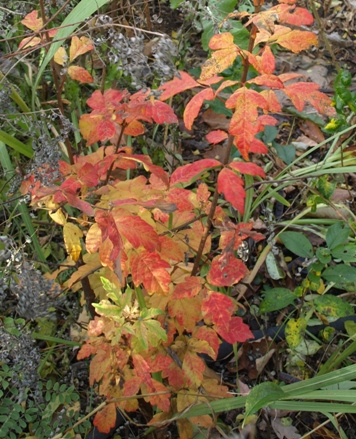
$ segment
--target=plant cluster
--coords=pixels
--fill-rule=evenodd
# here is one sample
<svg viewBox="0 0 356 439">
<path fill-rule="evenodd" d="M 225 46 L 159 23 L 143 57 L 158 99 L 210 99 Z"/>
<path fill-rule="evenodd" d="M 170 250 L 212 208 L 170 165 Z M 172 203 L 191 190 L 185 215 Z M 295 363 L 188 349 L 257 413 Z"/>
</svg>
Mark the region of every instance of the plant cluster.
<svg viewBox="0 0 356 439">
<path fill-rule="evenodd" d="M 32 204 L 44 206 L 53 220 L 62 226 L 65 244 L 69 257 L 76 269 L 67 282 L 68 288 L 85 279 L 87 300 L 91 290 L 101 301 L 93 304 L 96 314 L 88 329 L 89 338 L 80 351 L 78 358 L 93 356 L 90 367 L 90 385 L 98 384 L 97 391 L 108 399 L 108 404 L 95 416 L 94 423 L 102 432 L 108 431 L 115 423 L 117 408 L 127 411 L 137 411 L 141 397 L 159 410 L 152 417 L 151 423 L 167 421 L 177 412 L 183 412 L 196 403 L 231 396 L 227 388 L 206 374 L 206 366 L 200 354 L 216 359 L 221 338 L 232 344 L 250 339 L 253 335 L 240 316 L 234 314 L 242 308 L 227 292 L 248 274 L 248 266 L 238 257 L 247 237 L 259 242 L 265 236 L 253 230 L 254 222 L 235 222 L 224 207 L 226 203 L 244 216 L 246 195 L 244 176 L 265 178 L 265 171 L 251 160 L 252 154 L 266 154 L 269 148 L 255 135 L 278 122 L 271 114 L 282 110 L 275 90 L 282 91 L 300 112 L 308 102 L 320 113 L 333 116 L 330 98 L 320 92 L 317 84 L 297 80 L 302 76 L 294 73 L 275 75 L 275 57 L 272 49 L 277 45 L 296 53 L 317 43 L 315 33 L 288 27 L 310 25 L 314 19 L 306 9 L 295 7 L 295 1 L 280 0 L 278 5 L 260 12 L 262 1 L 255 1 L 255 13 L 239 12 L 228 16 L 243 20 L 251 35 L 247 51 L 236 44 L 233 33 L 225 32 L 213 36 L 208 44 L 212 55 L 203 65 L 200 78 L 196 80 L 184 71 L 158 89 L 161 93 L 158 99 L 148 90 L 131 94 L 125 90 L 95 91 L 86 103 L 93 111 L 80 117 L 79 127 L 88 147 L 100 141 L 107 144 L 90 153 L 74 157 L 74 164 L 60 162 L 60 184 L 45 186 L 32 175 L 22 184 L 22 192 L 31 192 Z M 222 162 L 214 159 L 204 159 L 179 167 L 170 175 L 147 155 L 137 154 L 125 142 L 126 136 L 141 136 L 145 130 L 145 123 L 178 123 L 173 110 L 164 101 L 192 88 L 196 93 L 185 107 L 183 118 L 186 128 L 190 131 L 204 101 L 219 101 L 232 115 L 228 132 L 214 130 L 206 137 L 212 144 L 227 140 L 226 154 Z M 208 428 L 213 422 L 210 416 L 199 416 L 189 420 L 177 419 L 181 437 L 192 437 L 194 423 Z M 122 180 L 117 177 L 119 170 L 126 172 L 127 178 Z M 241 157 L 230 161 L 234 148 Z M 80 214 L 68 215 L 68 209 L 76 209 Z"/>
</svg>

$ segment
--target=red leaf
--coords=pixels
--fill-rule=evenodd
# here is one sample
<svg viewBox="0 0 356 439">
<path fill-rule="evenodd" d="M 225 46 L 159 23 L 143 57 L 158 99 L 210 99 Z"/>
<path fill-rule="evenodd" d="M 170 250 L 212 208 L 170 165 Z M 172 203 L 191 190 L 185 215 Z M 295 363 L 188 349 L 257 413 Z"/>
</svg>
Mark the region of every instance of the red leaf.
<svg viewBox="0 0 356 439">
<path fill-rule="evenodd" d="M 214 91 L 210 88 L 206 88 L 195 95 L 189 102 L 186 107 L 184 111 L 184 117 L 183 115 L 185 125 L 188 130 L 191 130 L 194 121 L 198 115 L 201 107 L 205 99 L 206 100 L 210 100 L 214 99 Z"/>
<path fill-rule="evenodd" d="M 201 308 L 203 317 L 210 322 L 218 326 L 228 327 L 228 323 L 231 319 L 231 314 L 235 311 L 236 307 L 233 302 L 231 298 L 221 293 L 215 292 L 210 291 L 207 297 L 203 299 L 202 306 Z"/>
<path fill-rule="evenodd" d="M 149 156 L 145 155 L 124 155 L 124 156 L 127 160 L 131 160 L 140 163 L 144 166 L 145 170 L 150 172 L 153 174 L 162 181 L 163 181 L 166 186 L 168 186 L 169 182 L 168 176 L 166 172 L 164 171 L 162 167 L 152 164 L 151 159 Z"/>
<path fill-rule="evenodd" d="M 69 205 L 78 209 L 85 213 L 86 215 L 90 216 L 94 216 L 94 211 L 91 205 L 87 202 L 80 199 L 75 195 L 70 192 L 62 192 L 65 197 Z"/>
<path fill-rule="evenodd" d="M 199 178 L 200 174 L 212 168 L 218 167 L 222 166 L 220 162 L 214 159 L 203 159 L 194 163 L 185 165 L 178 168 L 172 173 L 170 180 L 170 186 L 174 185 L 178 183 L 183 183 L 192 182 L 194 178 Z"/>
<path fill-rule="evenodd" d="M 134 284 L 137 286 L 143 284 L 149 294 L 151 295 L 155 293 L 159 295 L 167 295 L 169 291 L 170 276 L 167 270 L 171 265 L 167 262 L 161 259 L 158 254 L 145 251 L 140 251 L 142 252 L 132 254 L 130 260 L 131 272 Z"/>
<path fill-rule="evenodd" d="M 271 75 L 275 70 L 275 58 L 269 46 L 270 45 L 266 45 L 263 51 L 262 56 L 254 55 L 247 51 L 243 51 L 248 57 L 249 62 L 260 74 L 264 74 Z"/>
<path fill-rule="evenodd" d="M 184 281 L 176 286 L 172 294 L 172 299 L 177 299 L 188 298 L 196 296 L 201 291 L 203 282 L 203 279 L 199 277 L 187 277 Z"/>
<path fill-rule="evenodd" d="M 119 230 L 116 224 L 115 219 L 112 213 L 102 210 L 97 210 L 95 213 L 95 219 L 97 223 L 100 228 L 102 236 L 102 240 L 104 241 L 109 238 L 117 252 L 116 258 L 117 257 L 122 247 L 122 243 Z"/>
<path fill-rule="evenodd" d="M 258 139 L 254 138 L 253 138 L 250 143 L 250 151 L 251 153 L 266 154 L 268 153 L 268 149 L 264 143 Z"/>
<path fill-rule="evenodd" d="M 286 4 L 283 4 L 270 8 L 269 12 L 272 14 L 277 14 L 278 19 L 279 23 L 283 23 L 290 24 L 296 26 L 309 26 L 313 24 L 314 20 L 313 16 L 307 9 L 298 7 L 290 6 Z"/>
<path fill-rule="evenodd" d="M 149 100 L 145 100 L 149 95 L 150 91 L 149 89 L 145 92 L 141 91 L 132 96 L 126 110 L 127 117 L 125 121 L 130 122 L 135 119 L 138 120 L 143 120 L 149 122 L 153 121 L 160 124 L 167 123 L 177 123 L 178 120 L 173 110 L 170 106 L 165 103 L 155 100 L 152 95 Z"/>
<path fill-rule="evenodd" d="M 232 206 L 236 209 L 242 214 L 244 213 L 245 195 L 246 197 L 245 191 L 243 187 L 243 180 L 232 171 L 224 167 L 220 172 L 218 176 L 218 192 L 223 194 L 226 200 L 226 201 L 230 202 Z"/>
<path fill-rule="evenodd" d="M 92 83 L 94 82 L 94 78 L 92 76 L 85 68 L 77 66 L 69 66 L 68 69 L 68 74 L 73 80 L 77 80 L 81 83 Z"/>
<path fill-rule="evenodd" d="M 115 427 L 116 423 L 116 407 L 114 403 L 111 403 L 106 405 L 103 409 L 96 414 L 94 419 L 93 421 L 93 425 L 97 427 L 98 431 L 101 433 L 109 433 L 112 428 Z"/>
<path fill-rule="evenodd" d="M 112 121 L 108 120 L 103 120 L 97 125 L 96 130 L 97 138 L 103 141 L 110 139 L 114 137 L 116 133 L 116 129 L 115 125 Z"/>
<path fill-rule="evenodd" d="M 254 335 L 249 328 L 243 321 L 241 317 L 232 317 L 227 326 L 225 325 L 221 326 L 215 325 L 215 329 L 224 340 L 231 344 L 238 342 L 242 343 L 250 339 L 254 339 Z"/>
<path fill-rule="evenodd" d="M 175 95 L 180 93 L 191 88 L 199 86 L 199 83 L 192 78 L 189 74 L 183 71 L 179 71 L 180 77 L 176 77 L 172 80 L 167 82 L 159 87 L 158 90 L 164 90 L 160 97 L 160 101 L 164 101 Z"/>
<path fill-rule="evenodd" d="M 265 177 L 265 173 L 263 169 L 255 164 L 253 163 L 247 163 L 238 161 L 234 161 L 234 162 L 229 163 L 229 167 L 241 173 L 255 176 L 257 175 L 263 178 Z"/>
<path fill-rule="evenodd" d="M 211 131 L 206 137 L 206 138 L 209 142 L 213 144 L 217 144 L 223 141 L 228 138 L 228 134 L 224 131 L 220 130 L 213 130 L 215 131 Z"/>
<path fill-rule="evenodd" d="M 243 278 L 245 277 L 248 272 L 246 265 L 239 259 L 235 258 L 231 253 L 226 252 L 215 257 L 212 262 L 210 270 L 207 276 L 207 281 L 211 284 L 215 286 L 231 286 L 239 282 Z"/>
<path fill-rule="evenodd" d="M 104 94 L 97 90 L 93 93 L 91 97 L 87 101 L 87 105 L 93 109 L 102 112 L 109 110 L 112 113 L 117 107 L 121 106 L 121 101 L 128 96 L 128 92 L 126 90 L 122 91 L 110 89 L 104 92 Z"/>
</svg>

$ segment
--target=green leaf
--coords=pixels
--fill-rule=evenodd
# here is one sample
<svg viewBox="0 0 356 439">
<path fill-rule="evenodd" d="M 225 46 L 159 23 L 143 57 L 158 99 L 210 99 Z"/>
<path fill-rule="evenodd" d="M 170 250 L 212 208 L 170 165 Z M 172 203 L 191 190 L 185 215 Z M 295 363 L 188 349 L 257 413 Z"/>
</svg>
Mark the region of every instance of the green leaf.
<svg viewBox="0 0 356 439">
<path fill-rule="evenodd" d="M 349 316 L 353 314 L 353 307 L 349 303 L 338 297 L 328 294 L 324 294 L 326 295 L 319 296 L 314 299 L 314 305 L 317 311 L 321 314 L 325 316 L 336 317 L 344 317 Z"/>
<path fill-rule="evenodd" d="M 133 326 L 135 333 L 135 337 L 132 342 L 133 346 L 138 352 L 143 351 L 147 351 L 150 346 L 155 347 L 159 345 L 161 341 L 167 341 L 167 334 L 158 321 L 154 320 L 143 320 L 139 319 Z"/>
<path fill-rule="evenodd" d="M 348 265 L 340 264 L 341 265 L 332 266 L 325 269 L 322 275 L 327 281 L 335 283 L 337 288 L 348 290 L 350 289 L 351 292 L 352 288 L 353 290 L 356 283 L 356 268 Z"/>
<path fill-rule="evenodd" d="M 274 288 L 269 290 L 265 293 L 264 298 L 260 305 L 260 313 L 266 313 L 284 308 L 289 305 L 293 303 L 296 298 L 295 293 L 288 289 L 284 288 Z"/>
<path fill-rule="evenodd" d="M 20 141 L 11 135 L 1 130 L 0 131 L 0 140 L 13 149 L 18 152 L 29 158 L 32 158 L 33 154 L 33 152 L 32 148 L 25 144 Z"/>
<path fill-rule="evenodd" d="M 278 236 L 289 251 L 301 257 L 309 258 L 313 258 L 313 248 L 310 242 L 302 233 L 296 232 L 285 232 Z"/>
<path fill-rule="evenodd" d="M 275 140 L 278 134 L 278 130 L 275 126 L 265 126 L 262 136 L 264 144 L 269 144 L 274 140 Z"/>
<path fill-rule="evenodd" d="M 143 320 L 150 319 L 151 319 L 156 316 L 165 314 L 165 312 L 159 309 L 151 308 L 150 309 L 146 308 L 141 311 L 140 316 Z"/>
<path fill-rule="evenodd" d="M 288 165 L 292 163 L 295 157 L 296 153 L 296 149 L 294 145 L 281 145 L 273 141 L 272 144 L 273 147 L 276 151 L 278 157 L 282 160 Z"/>
<path fill-rule="evenodd" d="M 170 0 L 170 7 L 173 9 L 177 9 L 181 3 L 183 3 L 184 0 Z"/>
<path fill-rule="evenodd" d="M 290 348 L 293 349 L 297 348 L 298 345 L 303 341 L 304 337 L 304 333 L 307 325 L 306 324 L 306 320 L 302 318 L 298 318 L 300 319 L 292 319 L 288 320 L 288 321 L 285 328 L 285 332 L 286 340 Z"/>
<path fill-rule="evenodd" d="M 273 253 L 269 252 L 267 255 L 266 260 L 266 266 L 268 273 L 273 280 L 277 280 L 281 279 L 285 277 L 285 274 L 279 265 Z"/>
<path fill-rule="evenodd" d="M 318 259 L 322 264 L 328 264 L 331 260 L 331 256 L 330 251 L 328 248 L 320 247 L 316 250 L 316 256 Z"/>
<path fill-rule="evenodd" d="M 341 221 L 339 221 L 331 226 L 328 230 L 325 237 L 326 241 L 327 244 L 330 250 L 344 243 L 348 238 L 350 233 L 350 229 L 348 225 Z"/>
<path fill-rule="evenodd" d="M 336 184 L 328 181 L 328 175 L 323 175 L 318 178 L 316 183 L 316 187 L 324 198 L 329 199 L 334 192 Z"/>
<path fill-rule="evenodd" d="M 341 244 L 333 248 L 331 252 L 333 257 L 336 259 L 339 259 L 345 262 L 356 262 L 356 243 L 352 241 L 352 243 L 345 244 Z"/>
<path fill-rule="evenodd" d="M 260 409 L 267 406 L 268 404 L 282 399 L 287 397 L 288 395 L 282 390 L 280 386 L 275 383 L 269 382 L 265 382 L 254 387 L 249 394 L 246 399 L 245 409 L 246 407 L 245 419 L 252 414 L 256 412 Z"/>
</svg>

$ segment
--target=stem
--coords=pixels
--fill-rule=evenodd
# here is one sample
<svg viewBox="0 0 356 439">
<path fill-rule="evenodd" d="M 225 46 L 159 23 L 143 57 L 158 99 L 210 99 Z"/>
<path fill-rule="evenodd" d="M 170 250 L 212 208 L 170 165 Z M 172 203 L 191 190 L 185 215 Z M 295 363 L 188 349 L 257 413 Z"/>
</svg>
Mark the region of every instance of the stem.
<svg viewBox="0 0 356 439">
<path fill-rule="evenodd" d="M 62 99 L 62 92 L 64 84 L 64 80 L 60 83 L 58 79 L 55 61 L 52 59 L 50 63 L 51 68 L 57 95 L 58 106 L 62 115 L 64 116 L 64 107 Z M 64 142 L 65 144 L 69 161 L 70 164 L 74 164 L 73 151 L 72 144 L 67 137 Z M 43 23 L 46 19 L 45 12 L 43 0 L 40 0 L 40 7 Z M 45 31 L 45 37 L 48 44 L 50 39 L 48 32 L 49 31 Z M 49 46 L 44 47 L 47 53 L 49 49 Z M 61 119 L 60 123 L 63 129 L 63 123 Z"/>
<path fill-rule="evenodd" d="M 121 143 L 122 137 L 123 139 L 124 130 L 126 126 L 125 121 L 121 127 L 121 131 L 116 145 L 114 154 L 117 154 L 119 148 Z M 109 170 L 107 171 L 107 175 L 104 184 L 104 186 L 107 185 L 114 166 L 114 161 L 110 166 Z"/>
<path fill-rule="evenodd" d="M 210 210 L 208 216 L 205 232 L 200 242 L 199 246 L 192 271 L 191 276 L 196 276 L 198 271 L 206 241 L 209 235 L 211 227 L 213 224 L 213 220 L 219 197 L 219 193 L 216 184 Z M 230 160 L 231 152 L 233 146 L 234 136 L 230 134 L 227 141 L 227 145 L 224 157 L 222 163 L 224 168 L 228 164 Z M 257 28 L 253 24 L 250 36 L 248 51 L 252 52 L 257 32 Z M 241 83 L 244 84 L 247 78 L 249 66 L 250 65 L 247 58 L 243 59 L 244 67 L 241 79 Z M 260 5 L 255 6 L 255 12 L 258 13 L 260 9 Z"/>
</svg>

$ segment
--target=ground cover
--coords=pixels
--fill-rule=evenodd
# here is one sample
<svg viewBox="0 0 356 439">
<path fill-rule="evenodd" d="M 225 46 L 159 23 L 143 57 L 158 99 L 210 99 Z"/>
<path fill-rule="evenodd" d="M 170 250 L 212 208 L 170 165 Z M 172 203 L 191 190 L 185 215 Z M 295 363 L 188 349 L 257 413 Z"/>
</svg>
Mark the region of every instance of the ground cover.
<svg viewBox="0 0 356 439">
<path fill-rule="evenodd" d="M 0 159 L 2 167 L 1 278 L 0 437 L 85 437 L 106 438 L 116 433 L 126 437 L 214 437 L 234 433 L 252 437 L 353 437 L 355 324 L 354 295 L 356 282 L 355 221 L 355 152 L 353 143 L 355 107 L 353 41 L 353 3 L 297 4 L 293 0 L 273 2 L 183 2 L 130 4 L 85 0 L 40 2 L 38 7 L 14 1 L 0 9 L 2 39 Z"/>
</svg>

